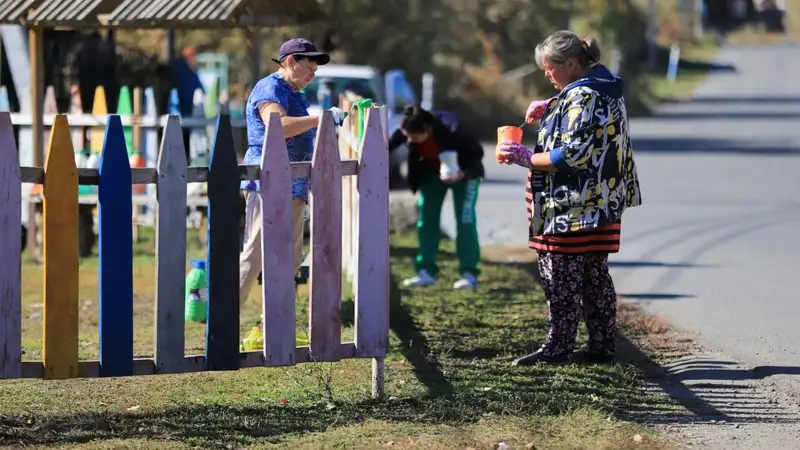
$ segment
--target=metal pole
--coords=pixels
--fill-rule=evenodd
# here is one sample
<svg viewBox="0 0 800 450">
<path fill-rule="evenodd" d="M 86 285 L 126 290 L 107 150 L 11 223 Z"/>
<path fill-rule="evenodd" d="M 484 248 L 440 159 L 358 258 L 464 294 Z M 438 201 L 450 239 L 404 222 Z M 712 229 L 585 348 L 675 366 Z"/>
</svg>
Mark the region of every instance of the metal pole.
<svg viewBox="0 0 800 450">
<path fill-rule="evenodd" d="M 259 28 L 253 28 L 248 31 L 251 48 L 250 47 L 251 55 L 250 57 L 251 61 L 251 86 L 254 86 L 261 79 L 261 33 Z"/>
<path fill-rule="evenodd" d="M 648 64 L 651 71 L 655 68 L 657 61 L 657 37 L 656 14 L 656 0 L 650 0 L 649 4 L 648 21 L 648 30 L 647 34 L 648 44 Z"/>
<path fill-rule="evenodd" d="M 566 29 L 570 30 L 574 29 L 572 27 L 572 22 L 574 7 L 574 0 L 567 0 L 566 3 Z"/>
<path fill-rule="evenodd" d="M 175 33 L 173 29 L 169 29 L 165 31 L 164 52 L 165 60 L 168 64 L 172 62 L 175 57 Z"/>
</svg>

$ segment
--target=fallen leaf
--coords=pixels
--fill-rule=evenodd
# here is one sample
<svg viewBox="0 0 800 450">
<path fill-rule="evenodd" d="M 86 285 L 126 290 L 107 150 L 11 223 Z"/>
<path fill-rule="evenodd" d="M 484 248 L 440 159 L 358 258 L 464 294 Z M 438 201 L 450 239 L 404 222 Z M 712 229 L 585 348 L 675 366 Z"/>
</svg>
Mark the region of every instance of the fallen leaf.
<svg viewBox="0 0 800 450">
<path fill-rule="evenodd" d="M 282 398 L 278 401 L 281 403 L 287 403 L 290 401 L 286 398 Z"/>
</svg>

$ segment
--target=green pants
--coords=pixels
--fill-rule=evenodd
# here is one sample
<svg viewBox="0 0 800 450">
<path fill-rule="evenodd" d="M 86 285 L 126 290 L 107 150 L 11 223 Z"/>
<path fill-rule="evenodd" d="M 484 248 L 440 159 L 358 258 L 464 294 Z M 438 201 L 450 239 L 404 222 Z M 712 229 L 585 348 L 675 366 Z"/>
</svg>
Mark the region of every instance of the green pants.
<svg viewBox="0 0 800 450">
<path fill-rule="evenodd" d="M 480 248 L 477 229 L 475 208 L 478 197 L 480 179 L 463 180 L 453 184 L 447 184 L 436 176 L 430 176 L 424 181 L 419 190 L 417 231 L 418 235 L 419 251 L 415 265 L 417 270 L 425 270 L 435 277 L 438 272 L 437 259 L 441 234 L 441 228 L 440 223 L 442 208 L 448 190 L 452 189 L 454 209 L 457 227 L 456 246 L 456 251 L 459 262 L 459 273 L 469 272 L 475 276 L 479 275 Z"/>
</svg>

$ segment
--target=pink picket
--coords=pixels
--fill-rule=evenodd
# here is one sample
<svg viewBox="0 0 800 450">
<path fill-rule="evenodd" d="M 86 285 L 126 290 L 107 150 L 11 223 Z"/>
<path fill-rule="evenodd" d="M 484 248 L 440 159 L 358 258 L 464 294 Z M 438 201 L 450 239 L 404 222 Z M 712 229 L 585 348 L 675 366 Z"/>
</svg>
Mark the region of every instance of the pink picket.
<svg viewBox="0 0 800 450">
<path fill-rule="evenodd" d="M 279 114 L 272 113 L 266 128 L 266 134 L 262 152 L 260 179 L 260 196 L 262 204 L 262 231 L 261 235 L 262 249 L 262 308 L 264 319 L 264 359 L 267 366 L 295 365 L 296 359 L 295 301 L 292 213 L 291 172 Z"/>
<path fill-rule="evenodd" d="M 325 112 L 320 120 L 311 171 L 310 205 L 311 215 L 311 254 L 309 312 L 310 343 L 312 357 L 319 361 L 338 361 L 337 350 L 341 341 L 342 248 L 342 193 L 341 164 L 335 126 L 330 112 Z"/>
</svg>

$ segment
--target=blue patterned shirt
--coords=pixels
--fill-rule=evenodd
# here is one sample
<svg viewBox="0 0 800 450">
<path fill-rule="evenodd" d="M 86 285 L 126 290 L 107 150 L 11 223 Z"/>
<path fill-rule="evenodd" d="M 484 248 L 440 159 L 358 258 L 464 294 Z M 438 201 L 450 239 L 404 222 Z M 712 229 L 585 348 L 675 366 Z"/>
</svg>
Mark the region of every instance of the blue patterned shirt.
<svg viewBox="0 0 800 450">
<path fill-rule="evenodd" d="M 294 91 L 290 85 L 277 73 L 273 73 L 258 82 L 254 87 L 247 101 L 246 110 L 248 149 L 244 157 L 243 163 L 248 165 L 253 164 L 260 164 L 265 133 L 265 125 L 260 116 L 258 106 L 265 102 L 273 102 L 279 104 L 286 112 L 288 117 L 303 117 L 309 115 L 307 109 L 309 105 L 302 93 Z M 286 145 L 290 162 L 298 162 L 311 161 L 316 133 L 316 129 L 312 129 L 294 137 L 286 139 Z M 292 197 L 308 201 L 308 179 L 293 179 L 292 184 Z M 259 191 L 259 183 L 256 179 L 241 182 L 241 189 L 251 191 Z"/>
</svg>

